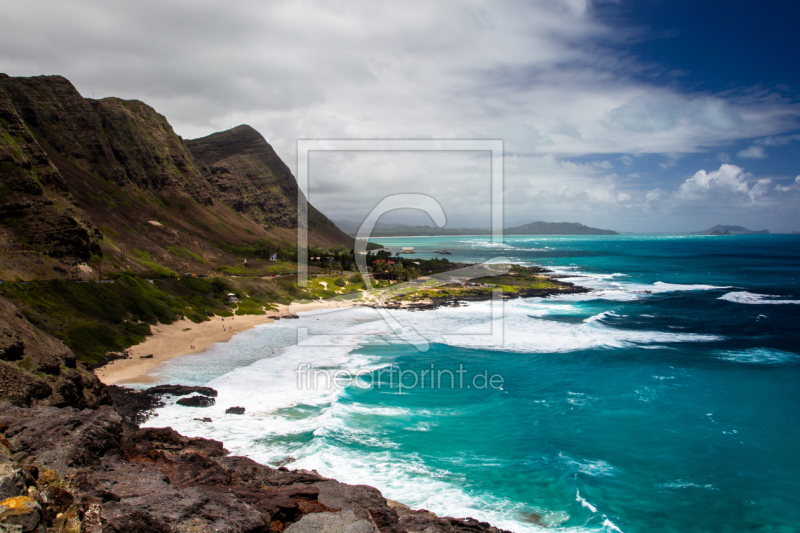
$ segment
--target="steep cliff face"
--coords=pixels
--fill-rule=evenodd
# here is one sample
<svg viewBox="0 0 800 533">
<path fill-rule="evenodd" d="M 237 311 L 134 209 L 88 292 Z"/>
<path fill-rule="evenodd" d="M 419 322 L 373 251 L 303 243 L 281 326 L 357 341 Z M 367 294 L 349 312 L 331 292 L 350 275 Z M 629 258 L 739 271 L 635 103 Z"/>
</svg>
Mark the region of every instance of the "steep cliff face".
<svg viewBox="0 0 800 533">
<path fill-rule="evenodd" d="M 62 155 L 82 170 L 124 186 L 156 190 L 168 188 L 189 192 L 197 199 L 207 198 L 210 189 L 203 173 L 164 117 L 142 102 L 109 98 L 93 100 L 83 98 L 69 81 L 60 76 L 45 76 L 29 78 L 14 78 L 6 76 L 0 78 L 0 84 L 10 96 L 20 116 L 28 126 L 48 147 Z"/>
<path fill-rule="evenodd" d="M 7 93 L 0 86 L 0 177 L 0 231 L 5 251 L 18 252 L 21 245 L 35 247 L 53 256 L 70 254 L 86 258 L 100 250 L 97 239 L 99 235 L 96 230 L 71 203 L 66 181 L 20 117 Z M 6 80 L 0 75 L 0 85 Z M 11 250 L 6 249 L 7 244 L 11 244 Z"/>
<path fill-rule="evenodd" d="M 265 140 L 254 129 L 244 126 L 187 143 L 175 133 L 166 118 L 142 102 L 115 98 L 84 99 L 70 82 L 61 76 L 18 78 L 0 75 L 0 248 L 29 250 L 53 257 L 106 258 L 102 267 L 145 271 L 148 267 L 138 258 L 179 271 L 203 272 L 238 260 L 232 250 L 267 241 L 271 247 L 291 247 L 296 244 L 297 188 L 294 177 Z M 352 240 L 336 228 L 325 216 L 309 205 L 309 243 L 322 245 L 351 244 Z M 0 266 L 4 278 L 14 271 L 5 261 Z M 52 272 L 65 270 L 56 264 L 39 269 Z"/>
<path fill-rule="evenodd" d="M 288 168 L 265 139 L 250 126 L 241 125 L 230 130 L 219 132 L 202 138 L 185 141 L 188 147 L 198 160 L 208 165 L 210 173 L 209 181 L 214 188 L 217 196 L 239 212 L 244 213 L 268 226 L 296 229 L 298 193 L 296 180 Z M 309 229 L 332 240 L 347 240 L 345 236 L 326 216 L 309 204 L 308 215 Z"/>
</svg>

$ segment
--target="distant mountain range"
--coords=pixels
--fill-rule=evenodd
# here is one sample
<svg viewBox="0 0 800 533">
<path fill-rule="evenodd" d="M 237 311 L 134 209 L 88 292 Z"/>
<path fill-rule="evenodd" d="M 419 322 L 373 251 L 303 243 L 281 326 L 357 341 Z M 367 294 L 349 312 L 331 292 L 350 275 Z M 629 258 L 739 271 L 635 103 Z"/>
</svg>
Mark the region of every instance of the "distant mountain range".
<svg viewBox="0 0 800 533">
<path fill-rule="evenodd" d="M 402 224 L 390 224 L 378 222 L 373 230 L 372 237 L 427 236 L 491 235 L 491 231 L 484 228 L 442 228 L 427 226 L 413 226 Z M 615 231 L 592 228 L 579 223 L 565 222 L 557 223 L 541 222 L 541 221 L 504 229 L 505 235 L 619 235 Z M 361 224 L 346 220 L 333 221 L 343 232 L 354 238 Z"/>
<path fill-rule="evenodd" d="M 694 235 L 744 235 L 769 234 L 768 230 L 764 230 L 756 231 L 748 229 L 742 226 L 724 225 L 718 225 L 706 230 L 698 232 L 693 232 Z"/>
</svg>

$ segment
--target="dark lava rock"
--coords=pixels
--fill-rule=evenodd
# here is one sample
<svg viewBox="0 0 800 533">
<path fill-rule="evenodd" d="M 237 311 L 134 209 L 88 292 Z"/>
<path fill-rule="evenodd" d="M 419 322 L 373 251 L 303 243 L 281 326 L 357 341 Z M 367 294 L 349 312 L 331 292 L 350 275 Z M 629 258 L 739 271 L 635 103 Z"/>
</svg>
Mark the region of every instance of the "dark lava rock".
<svg viewBox="0 0 800 533">
<path fill-rule="evenodd" d="M 106 387 L 112 398 L 114 406 L 125 423 L 142 424 L 153 415 L 154 410 L 165 405 L 162 396 L 168 394 L 175 396 L 183 396 L 195 393 L 203 395 L 198 398 L 206 397 L 217 397 L 217 391 L 209 387 L 165 384 L 139 391 L 113 385 Z M 210 404 L 201 406 L 214 405 L 212 399 Z M 188 404 L 179 401 L 183 406 Z M 192 397 L 188 400 L 196 401 Z"/>
<path fill-rule="evenodd" d="M 325 478 L 312 471 L 268 467 L 243 457 L 230 457 L 221 442 L 202 438 L 188 438 L 169 428 L 138 428 L 123 423 L 112 407 L 79 411 L 73 408 L 19 408 L 0 403 L 0 429 L 7 435 L 11 451 L 24 468 L 38 468 L 38 490 L 46 499 L 42 524 L 47 531 L 81 530 L 87 533 L 155 532 L 164 533 L 225 531 L 229 532 L 272 533 L 317 531 L 321 528 L 359 526 L 354 530 L 387 533 L 422 532 L 473 533 L 504 533 L 488 524 L 470 519 L 443 518 L 424 510 L 416 511 L 385 499 L 377 489 L 365 485 L 353 486 Z"/>
<path fill-rule="evenodd" d="M 193 396 L 188 398 L 182 398 L 177 401 L 177 404 L 184 406 L 197 407 L 207 407 L 211 406 L 215 404 L 215 399 L 203 396 Z"/>
<path fill-rule="evenodd" d="M 113 404 L 116 410 L 125 422 L 136 424 L 140 424 L 144 422 L 151 416 L 156 408 L 163 407 L 165 404 L 157 394 L 152 394 L 149 390 L 139 391 L 114 385 L 109 385 L 106 388 L 111 396 Z"/>
<path fill-rule="evenodd" d="M 207 417 L 202 417 L 204 418 L 195 418 L 192 420 L 199 421 L 205 423 L 210 423 L 213 421 L 212 419 Z"/>
<path fill-rule="evenodd" d="M 209 387 L 197 386 L 174 385 L 169 384 L 165 385 L 161 385 L 149 388 L 147 391 L 153 394 L 169 394 L 175 396 L 183 396 L 195 393 L 211 397 L 217 397 L 218 393 L 215 389 Z"/>
<path fill-rule="evenodd" d="M 143 359 L 152 359 L 154 357 L 153 354 L 148 354 L 150 355 L 141 356 L 138 358 Z"/>
<path fill-rule="evenodd" d="M 240 407 L 236 406 L 238 407 L 231 407 L 227 409 L 226 409 L 225 413 L 228 414 L 243 414 L 245 413 L 245 409 L 244 407 Z"/>
</svg>

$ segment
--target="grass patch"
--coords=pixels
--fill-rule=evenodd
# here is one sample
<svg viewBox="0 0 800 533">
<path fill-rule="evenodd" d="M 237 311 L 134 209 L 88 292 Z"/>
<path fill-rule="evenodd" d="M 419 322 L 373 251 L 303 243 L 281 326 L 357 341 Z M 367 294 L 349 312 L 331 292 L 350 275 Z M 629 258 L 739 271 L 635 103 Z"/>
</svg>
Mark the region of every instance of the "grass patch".
<svg viewBox="0 0 800 533">
<path fill-rule="evenodd" d="M 178 247 L 174 246 L 167 246 L 167 249 L 172 253 L 182 258 L 189 259 L 202 264 L 205 264 L 206 262 L 202 257 L 196 254 L 185 248 Z"/>
<path fill-rule="evenodd" d="M 112 283 L 78 283 L 61 280 L 35 281 L 27 283 L 8 282 L 0 286 L 0 292 L 18 306 L 32 324 L 64 341 L 81 361 L 97 364 L 108 352 L 117 352 L 143 341 L 151 332 L 150 325 L 156 323 L 169 324 L 183 317 L 197 323 L 209 320 L 209 316 L 233 316 L 221 301 L 230 286 L 222 279 L 207 280 L 196 278 L 163 279 L 150 283 L 133 273 L 123 273 Z"/>
</svg>

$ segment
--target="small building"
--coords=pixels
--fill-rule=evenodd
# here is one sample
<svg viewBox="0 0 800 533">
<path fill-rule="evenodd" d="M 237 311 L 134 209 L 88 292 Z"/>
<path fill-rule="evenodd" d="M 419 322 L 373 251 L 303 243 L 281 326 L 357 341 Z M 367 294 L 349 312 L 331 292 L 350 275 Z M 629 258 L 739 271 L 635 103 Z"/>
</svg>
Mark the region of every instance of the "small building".
<svg viewBox="0 0 800 533">
<path fill-rule="evenodd" d="M 236 296 L 234 293 L 228 293 L 225 300 L 227 304 L 228 303 L 237 303 L 238 301 L 237 297 Z"/>
<path fill-rule="evenodd" d="M 406 254 L 411 254 L 415 253 L 415 251 L 413 247 L 402 247 L 401 253 Z"/>
<path fill-rule="evenodd" d="M 277 253 L 273 253 L 269 256 L 268 260 L 271 261 L 277 261 Z"/>
</svg>

